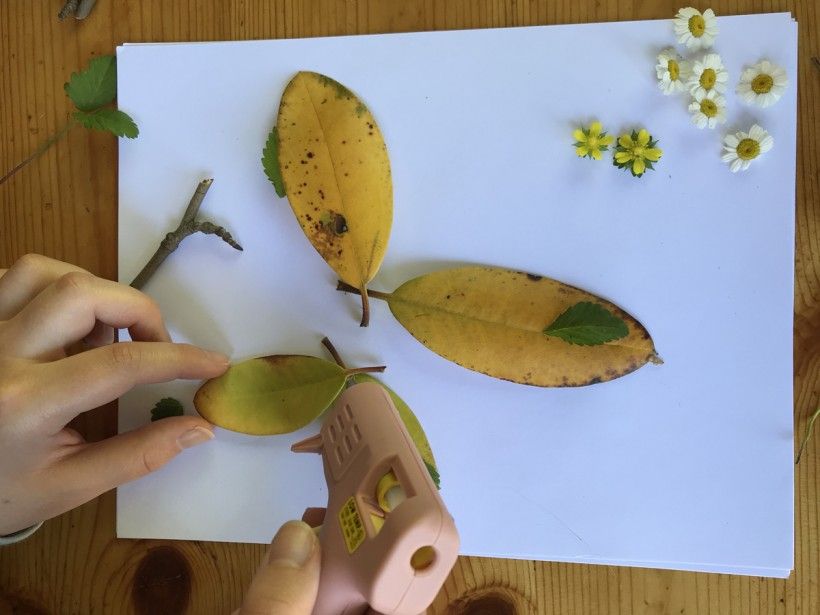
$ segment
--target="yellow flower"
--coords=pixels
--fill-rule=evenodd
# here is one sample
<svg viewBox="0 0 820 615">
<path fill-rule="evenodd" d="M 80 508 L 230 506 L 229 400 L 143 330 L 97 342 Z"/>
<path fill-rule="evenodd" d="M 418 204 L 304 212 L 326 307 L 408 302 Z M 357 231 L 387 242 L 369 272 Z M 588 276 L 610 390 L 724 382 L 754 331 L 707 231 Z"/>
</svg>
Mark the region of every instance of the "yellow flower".
<svg viewBox="0 0 820 615">
<path fill-rule="evenodd" d="M 602 157 L 601 151 L 607 151 L 609 146 L 613 143 L 614 139 L 611 135 L 607 135 L 604 131 L 600 122 L 594 121 L 587 129 L 578 128 L 573 131 L 574 144 L 576 153 L 578 157 L 586 157 L 599 161 Z"/>
<path fill-rule="evenodd" d="M 619 168 L 629 170 L 635 178 L 642 176 L 647 169 L 654 169 L 653 164 L 661 158 L 662 150 L 657 147 L 657 140 L 653 139 L 646 129 L 642 128 L 638 132 L 625 133 L 620 136 L 613 157 L 613 164 Z"/>
</svg>

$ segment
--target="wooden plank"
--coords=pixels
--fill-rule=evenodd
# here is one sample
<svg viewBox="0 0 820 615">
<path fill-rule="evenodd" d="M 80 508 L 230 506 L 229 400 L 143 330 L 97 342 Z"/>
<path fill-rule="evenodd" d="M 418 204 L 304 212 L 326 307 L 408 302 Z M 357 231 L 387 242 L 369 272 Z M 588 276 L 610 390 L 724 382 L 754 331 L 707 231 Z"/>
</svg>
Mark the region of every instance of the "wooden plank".
<svg viewBox="0 0 820 615">
<path fill-rule="evenodd" d="M 0 1 L 0 169 L 6 170 L 27 156 L 66 119 L 71 108 L 61 84 L 94 54 L 110 53 L 121 42 L 269 38 L 663 18 L 671 18 L 681 3 L 670 0 L 606 0 L 584 1 L 484 0 L 469 2 L 450 0 L 359 1 L 345 0 L 216 0 L 142 1 L 100 0 L 88 21 L 56 21 L 61 2 Z M 225 614 L 238 606 L 263 551 L 263 546 L 193 542 L 114 539 L 114 495 L 110 493 L 52 521 L 25 543 L 0 550 L 0 615 L 7 613 L 168 613 Z M 818 480 L 820 473 L 820 437 L 808 446 L 796 474 L 796 571 L 788 581 L 653 570 L 471 558 L 462 558 L 429 612 L 433 614 L 513 614 L 629 615 L 641 613 L 804 614 L 820 612 Z M 117 145 L 113 137 L 77 130 L 0 188 L 0 269 L 29 251 L 70 261 L 110 279 L 116 278 Z M 800 34 L 795 321 L 795 422 L 799 437 L 812 410 L 819 405 L 820 349 L 820 165 L 818 158 L 820 70 L 809 58 L 820 55 L 818 3 L 813 0 L 716 0 L 712 5 L 718 15 L 791 10 L 799 22 Z M 90 412 L 76 423 L 91 440 L 115 432 L 114 405 Z"/>
</svg>

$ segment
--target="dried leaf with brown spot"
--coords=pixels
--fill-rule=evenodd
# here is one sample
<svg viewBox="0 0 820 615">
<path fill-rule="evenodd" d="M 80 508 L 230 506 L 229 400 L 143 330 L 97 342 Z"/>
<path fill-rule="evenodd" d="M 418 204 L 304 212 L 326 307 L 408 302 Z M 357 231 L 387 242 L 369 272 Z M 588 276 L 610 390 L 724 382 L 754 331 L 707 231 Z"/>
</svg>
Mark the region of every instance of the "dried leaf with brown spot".
<svg viewBox="0 0 820 615">
<path fill-rule="evenodd" d="M 371 292 L 372 296 L 387 301 L 394 316 L 418 340 L 432 351 L 466 368 L 512 382 L 545 387 L 583 386 L 608 381 L 632 372 L 648 362 L 660 363 L 650 335 L 641 323 L 616 305 L 582 290 L 542 276 L 489 266 L 464 266 L 423 275 L 404 283 L 392 293 Z M 598 345 L 576 345 L 544 333 L 545 329 L 571 307 L 584 302 L 598 304 L 627 325 L 627 335 Z M 352 293 L 352 287 L 339 287 Z"/>
<path fill-rule="evenodd" d="M 314 247 L 340 278 L 361 292 L 363 304 L 362 327 L 368 324 L 367 285 L 377 273 L 386 251 L 392 223 L 392 179 L 387 149 L 376 121 L 362 101 L 345 86 L 326 76 L 311 72 L 299 72 L 286 87 L 281 100 L 276 126 L 278 137 L 278 161 L 288 200 L 304 232 Z"/>
</svg>

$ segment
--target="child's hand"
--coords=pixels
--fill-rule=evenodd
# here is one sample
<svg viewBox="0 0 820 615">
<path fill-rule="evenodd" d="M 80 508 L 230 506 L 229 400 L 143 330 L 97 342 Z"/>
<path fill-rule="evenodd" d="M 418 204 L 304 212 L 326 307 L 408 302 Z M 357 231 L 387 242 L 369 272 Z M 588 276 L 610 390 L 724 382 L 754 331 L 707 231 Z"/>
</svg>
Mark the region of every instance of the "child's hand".
<svg viewBox="0 0 820 615">
<path fill-rule="evenodd" d="M 163 382 L 179 378 L 202 379 L 218 376 L 228 368 L 228 358 L 190 345 L 172 343 L 157 305 L 147 296 L 127 286 L 99 278 L 79 268 L 41 256 L 31 255 L 21 258 L 8 271 L 0 270 L 0 535 L 11 534 L 77 506 L 118 485 L 158 469 L 184 449 L 212 439 L 212 426 L 201 418 L 190 416 L 167 418 L 131 432 L 90 444 L 66 424 L 79 414 L 112 401 L 137 384 Z M 113 343 L 113 329 L 128 328 L 134 342 Z M 87 350 L 67 357 L 66 348 L 84 339 Z"/>
</svg>

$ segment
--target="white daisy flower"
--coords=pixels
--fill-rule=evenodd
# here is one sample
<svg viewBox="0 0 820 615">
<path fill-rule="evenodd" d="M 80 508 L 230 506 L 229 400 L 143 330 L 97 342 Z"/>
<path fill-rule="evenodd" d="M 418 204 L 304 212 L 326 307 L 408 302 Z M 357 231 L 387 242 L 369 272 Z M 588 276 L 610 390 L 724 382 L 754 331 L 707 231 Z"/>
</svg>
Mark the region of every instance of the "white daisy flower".
<svg viewBox="0 0 820 615">
<path fill-rule="evenodd" d="M 770 150 L 773 145 L 773 138 L 761 127 L 756 124 L 750 128 L 748 133 L 740 131 L 726 136 L 724 140 L 724 153 L 721 159 L 730 165 L 730 171 L 735 172 L 748 169 L 752 161 Z"/>
<path fill-rule="evenodd" d="M 718 123 L 725 123 L 726 119 L 726 99 L 713 89 L 706 92 L 697 94 L 689 106 L 689 110 L 692 114 L 692 121 L 697 127 L 702 129 L 707 127 L 711 129 L 715 127 Z"/>
<path fill-rule="evenodd" d="M 695 8 L 690 7 L 680 9 L 674 18 L 674 28 L 678 41 L 694 51 L 711 47 L 719 31 L 716 17 L 712 9 L 708 9 L 702 13 Z"/>
<path fill-rule="evenodd" d="M 687 85 L 693 97 L 700 93 L 704 94 L 713 89 L 721 93 L 725 92 L 728 80 L 728 73 L 723 65 L 721 58 L 717 53 L 709 53 L 699 60 L 694 61 Z"/>
<path fill-rule="evenodd" d="M 748 104 L 753 104 L 763 107 L 768 107 L 780 99 L 788 83 L 788 77 L 784 69 L 766 60 L 762 61 L 744 70 L 736 91 L 739 97 Z"/>
<path fill-rule="evenodd" d="M 658 86 L 665 95 L 669 95 L 684 90 L 689 76 L 690 67 L 688 62 L 684 62 L 673 48 L 666 48 L 657 57 L 656 71 L 658 82 Z"/>
</svg>

